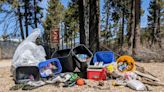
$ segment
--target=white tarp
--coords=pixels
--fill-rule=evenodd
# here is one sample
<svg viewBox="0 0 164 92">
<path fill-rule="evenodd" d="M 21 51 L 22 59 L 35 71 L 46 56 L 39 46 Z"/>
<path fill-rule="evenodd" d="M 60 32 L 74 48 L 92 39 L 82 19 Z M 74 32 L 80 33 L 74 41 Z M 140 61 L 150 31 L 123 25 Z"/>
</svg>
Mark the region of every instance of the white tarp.
<svg viewBox="0 0 164 92">
<path fill-rule="evenodd" d="M 14 54 L 12 64 L 12 69 L 13 67 L 16 68 L 20 66 L 37 66 L 38 63 L 45 60 L 45 55 L 46 57 L 45 51 L 43 47 L 39 45 L 36 45 L 35 42 L 37 38 L 41 33 L 40 29 L 34 29 L 34 32 L 29 35 L 17 48 Z"/>
</svg>

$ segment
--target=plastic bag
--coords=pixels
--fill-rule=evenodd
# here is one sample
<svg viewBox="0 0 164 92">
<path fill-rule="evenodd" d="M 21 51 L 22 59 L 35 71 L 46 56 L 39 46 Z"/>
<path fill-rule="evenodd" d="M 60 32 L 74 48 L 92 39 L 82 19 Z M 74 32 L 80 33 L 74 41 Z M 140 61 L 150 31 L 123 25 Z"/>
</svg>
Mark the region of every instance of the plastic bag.
<svg viewBox="0 0 164 92">
<path fill-rule="evenodd" d="M 146 90 L 146 89 L 145 85 L 141 82 L 137 80 L 130 80 L 127 82 L 127 86 L 135 90 L 142 91 Z"/>
<path fill-rule="evenodd" d="M 45 51 L 43 47 L 39 45 L 36 45 L 35 42 L 37 38 L 40 34 L 41 33 L 40 29 L 34 29 L 34 32 L 29 35 L 17 48 L 14 54 L 12 64 L 12 68 L 17 68 L 19 66 L 37 66 L 38 63 L 45 60 L 45 55 L 46 57 Z"/>
</svg>

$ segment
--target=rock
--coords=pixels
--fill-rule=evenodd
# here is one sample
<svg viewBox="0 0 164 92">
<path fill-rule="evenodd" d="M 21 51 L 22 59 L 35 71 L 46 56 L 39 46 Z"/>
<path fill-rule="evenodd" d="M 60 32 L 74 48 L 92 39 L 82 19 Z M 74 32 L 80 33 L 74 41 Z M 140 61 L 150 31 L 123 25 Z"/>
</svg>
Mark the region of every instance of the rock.
<svg viewBox="0 0 164 92">
<path fill-rule="evenodd" d="M 104 82 L 103 81 L 99 81 L 98 86 L 104 86 Z"/>
<path fill-rule="evenodd" d="M 154 63 L 156 61 L 154 60 L 149 60 L 150 63 Z"/>
<path fill-rule="evenodd" d="M 153 91 L 153 87 L 149 86 L 150 85 L 145 85 L 147 89 L 147 91 Z"/>
</svg>

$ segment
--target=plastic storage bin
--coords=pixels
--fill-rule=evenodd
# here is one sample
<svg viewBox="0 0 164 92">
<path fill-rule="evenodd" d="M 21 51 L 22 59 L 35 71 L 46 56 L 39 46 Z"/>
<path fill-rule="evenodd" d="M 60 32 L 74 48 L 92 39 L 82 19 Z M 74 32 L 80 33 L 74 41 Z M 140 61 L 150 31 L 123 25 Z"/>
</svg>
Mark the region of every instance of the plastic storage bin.
<svg viewBox="0 0 164 92">
<path fill-rule="evenodd" d="M 25 83 L 32 80 L 38 81 L 40 78 L 39 68 L 36 66 L 19 66 L 21 67 L 17 67 L 14 73 L 16 74 L 13 74 L 13 77 L 16 84 L 19 83 Z"/>
<path fill-rule="evenodd" d="M 93 63 L 98 62 L 103 62 L 104 64 L 108 64 L 116 61 L 114 55 L 115 54 L 111 51 L 99 51 L 100 52 L 96 52 L 94 55 L 93 59 Z"/>
<path fill-rule="evenodd" d="M 80 71 L 84 72 L 85 70 L 86 72 L 87 67 L 90 63 L 91 60 L 93 56 L 92 52 L 86 47 L 84 46 L 86 45 L 82 45 L 82 44 L 74 48 L 73 49 L 73 59 L 75 60 L 76 64 Z M 88 58 L 85 62 L 80 60 L 79 57 L 76 56 L 79 54 L 83 54 L 87 55 Z"/>
<path fill-rule="evenodd" d="M 60 61 L 62 68 L 62 72 L 73 72 L 75 70 L 76 66 L 76 64 L 72 58 L 72 50 L 70 49 L 66 49 L 62 50 L 59 50 L 55 52 L 52 54 L 52 58 L 58 58 Z"/>
<path fill-rule="evenodd" d="M 49 65 L 50 63 L 52 67 L 53 64 L 56 68 L 57 69 L 51 69 L 47 68 L 53 73 L 53 75 L 59 74 L 57 73 L 61 73 L 62 69 L 62 67 L 59 60 L 56 58 L 51 58 L 53 59 L 49 59 L 45 61 L 41 62 L 38 64 L 40 75 L 40 76 L 44 78 L 44 77 L 48 77 L 49 75 L 45 72 L 41 71 L 44 69 L 50 66 Z"/>
<path fill-rule="evenodd" d="M 107 78 L 105 69 L 104 68 L 102 69 L 87 69 L 87 79 L 96 80 L 106 80 L 106 78 Z"/>
</svg>

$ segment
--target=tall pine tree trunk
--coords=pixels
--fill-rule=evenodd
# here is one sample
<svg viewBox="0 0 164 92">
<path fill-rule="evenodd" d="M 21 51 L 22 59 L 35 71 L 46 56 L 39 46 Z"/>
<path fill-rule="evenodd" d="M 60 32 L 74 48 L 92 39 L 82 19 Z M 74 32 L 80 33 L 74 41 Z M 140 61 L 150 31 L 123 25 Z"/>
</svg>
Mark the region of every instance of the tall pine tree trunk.
<svg viewBox="0 0 164 92">
<path fill-rule="evenodd" d="M 37 9 L 36 4 L 36 0 L 34 0 L 34 20 L 35 28 L 37 28 Z"/>
<path fill-rule="evenodd" d="M 62 34 L 62 49 L 65 49 L 63 48 L 64 44 L 64 36 Z"/>
<path fill-rule="evenodd" d="M 157 7 L 158 5 L 157 16 L 158 14 L 157 23 L 157 30 L 158 44 L 161 49 L 162 47 L 161 39 L 161 35 L 160 32 L 161 34 L 160 27 L 160 23 L 161 11 L 161 7 L 159 3 L 161 2 L 161 0 L 157 0 L 157 5 L 158 3 Z"/>
<path fill-rule="evenodd" d="M 99 32 L 100 34 L 99 29 L 99 21 L 100 17 L 99 6 L 99 0 L 90 0 L 89 4 L 90 2 L 90 14 L 89 29 L 89 46 L 91 50 L 93 53 L 99 50 L 99 35 L 100 37 Z"/>
<path fill-rule="evenodd" d="M 122 10 L 121 8 L 122 13 L 121 16 L 122 14 L 121 27 L 121 31 L 120 38 L 120 42 L 121 50 L 123 48 L 124 40 L 124 24 L 125 20 L 124 22 L 125 12 L 125 4 L 124 6 L 125 2 L 126 1 L 121 0 Z"/>
<path fill-rule="evenodd" d="M 72 35 L 70 39 L 71 41 L 71 49 L 73 45 L 72 37 Z"/>
<path fill-rule="evenodd" d="M 84 0 L 78 0 L 79 10 L 79 21 L 80 35 L 80 44 L 86 44 L 86 38 L 84 26 L 84 21 L 85 23 L 84 18 Z"/>
<path fill-rule="evenodd" d="M 134 13 L 135 15 L 134 7 L 135 3 L 134 5 L 134 0 L 131 0 L 131 4 L 130 17 L 129 22 L 130 20 L 129 24 L 130 22 L 129 27 L 129 28 L 128 32 L 129 30 L 128 35 L 128 42 L 129 50 L 129 54 L 132 54 L 133 45 L 134 31 Z"/>
<path fill-rule="evenodd" d="M 140 17 L 141 11 L 140 13 L 141 4 L 141 0 L 135 0 L 135 20 L 134 33 L 133 46 L 133 55 L 139 55 L 140 43 Z"/>
<path fill-rule="evenodd" d="M 73 41 L 74 44 L 74 48 L 76 44 L 76 32 L 74 31 L 73 35 L 74 37 L 74 43 Z M 75 29 L 75 25 L 74 28 Z"/>
<path fill-rule="evenodd" d="M 156 35 L 156 31 L 157 25 L 156 27 L 157 21 L 156 22 L 157 18 L 157 5 L 156 0 L 154 0 L 155 5 L 154 10 L 153 17 L 154 15 L 153 24 L 154 22 L 153 27 L 153 29 L 151 35 L 152 33 L 152 37 L 151 46 L 154 45 L 154 44 L 156 40 L 155 35 Z"/>
<path fill-rule="evenodd" d="M 85 37 L 85 44 L 88 48 L 89 46 L 89 16 L 90 12 L 89 14 L 90 10 L 89 4 L 90 6 L 89 1 L 90 0 L 84 0 L 84 23 L 85 35 L 86 39 Z"/>
<path fill-rule="evenodd" d="M 121 44 L 120 42 L 121 46 L 121 49 L 123 47 L 124 39 L 124 7 L 122 10 L 122 24 L 121 28 L 122 26 L 121 31 L 121 40 L 120 38 Z"/>
<path fill-rule="evenodd" d="M 109 21 L 110 9 L 110 1 L 109 0 L 105 3 L 107 4 L 106 7 L 106 21 L 105 28 L 106 34 L 109 30 L 110 32 L 109 27 Z M 108 43 L 107 39 L 104 39 L 104 43 L 107 44 Z M 107 38 L 107 35 L 105 35 L 106 37 L 104 38 Z"/>
<path fill-rule="evenodd" d="M 28 11 L 27 13 L 28 7 L 28 2 L 30 1 L 26 0 L 25 1 L 25 15 L 24 13 L 25 17 L 25 25 L 26 33 L 26 37 L 28 37 Z"/>
<path fill-rule="evenodd" d="M 22 40 L 26 39 L 24 37 L 24 33 L 22 23 L 22 17 L 20 9 L 20 6 L 18 6 L 18 10 L 19 18 L 19 23 L 21 34 Z"/>
<path fill-rule="evenodd" d="M 66 23 L 64 23 L 64 27 L 65 33 L 64 35 L 65 47 L 68 48 L 68 44 L 67 46 L 68 42 L 67 33 L 67 28 Z"/>
</svg>

